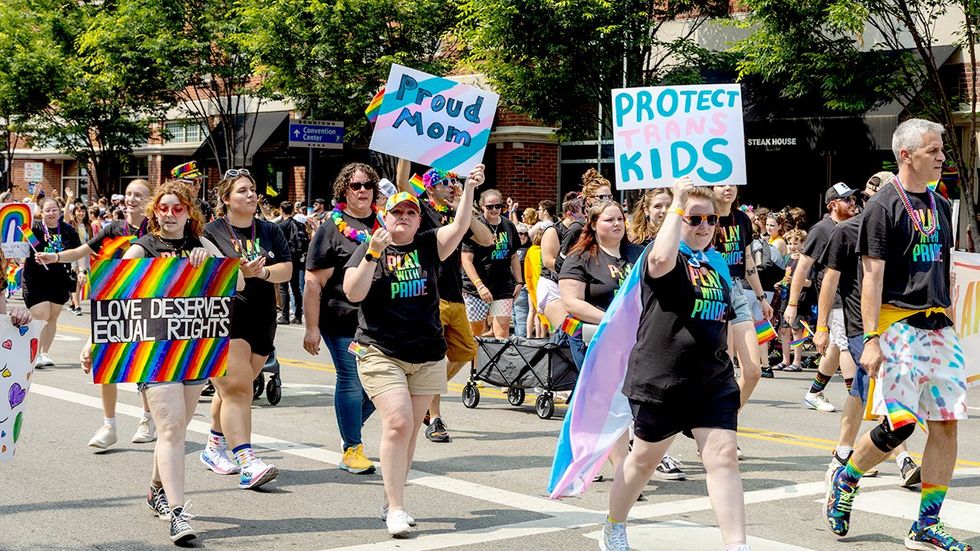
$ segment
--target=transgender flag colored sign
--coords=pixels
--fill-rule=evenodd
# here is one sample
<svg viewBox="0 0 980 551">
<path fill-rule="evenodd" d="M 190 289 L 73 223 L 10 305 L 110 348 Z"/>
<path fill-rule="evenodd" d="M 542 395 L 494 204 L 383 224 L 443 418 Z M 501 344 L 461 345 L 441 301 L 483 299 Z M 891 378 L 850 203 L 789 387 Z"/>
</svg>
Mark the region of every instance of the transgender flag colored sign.
<svg viewBox="0 0 980 551">
<path fill-rule="evenodd" d="M 146 259 L 100 260 L 94 263 L 90 274 L 92 321 L 92 347 L 91 351 L 93 378 L 96 384 L 131 382 L 161 382 L 195 380 L 224 376 L 226 370 L 232 310 L 238 276 L 238 259 L 209 258 L 196 268 L 185 258 L 147 258 Z"/>
<path fill-rule="evenodd" d="M 370 145 L 372 150 L 406 159 L 425 165 L 465 175 L 476 165 L 482 162 L 494 119 L 499 98 L 497 94 L 402 66 L 393 63 L 388 79 Z"/>
</svg>

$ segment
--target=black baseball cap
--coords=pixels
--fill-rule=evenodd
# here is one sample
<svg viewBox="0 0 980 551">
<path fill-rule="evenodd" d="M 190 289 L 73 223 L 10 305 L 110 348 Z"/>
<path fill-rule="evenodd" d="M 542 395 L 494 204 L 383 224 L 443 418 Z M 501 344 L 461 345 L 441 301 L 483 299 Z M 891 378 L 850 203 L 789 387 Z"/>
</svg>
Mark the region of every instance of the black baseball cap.
<svg viewBox="0 0 980 551">
<path fill-rule="evenodd" d="M 326 200 L 322 198 L 317 198 L 314 200 L 314 204 L 319 203 L 325 205 L 326 205 Z"/>
<path fill-rule="evenodd" d="M 845 199 L 853 195 L 857 192 L 842 182 L 838 182 L 826 191 L 825 196 L 825 204 L 828 204 L 833 201 L 839 199 Z"/>
</svg>

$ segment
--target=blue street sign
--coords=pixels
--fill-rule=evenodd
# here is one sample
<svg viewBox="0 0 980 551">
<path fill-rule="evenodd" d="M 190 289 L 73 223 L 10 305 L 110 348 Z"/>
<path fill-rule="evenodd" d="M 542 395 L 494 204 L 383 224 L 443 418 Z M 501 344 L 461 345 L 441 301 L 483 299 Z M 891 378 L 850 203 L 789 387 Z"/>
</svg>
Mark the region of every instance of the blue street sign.
<svg viewBox="0 0 980 551">
<path fill-rule="evenodd" d="M 289 121 L 289 147 L 322 148 L 343 149 L 344 127 L 343 122 L 311 120 Z"/>
</svg>

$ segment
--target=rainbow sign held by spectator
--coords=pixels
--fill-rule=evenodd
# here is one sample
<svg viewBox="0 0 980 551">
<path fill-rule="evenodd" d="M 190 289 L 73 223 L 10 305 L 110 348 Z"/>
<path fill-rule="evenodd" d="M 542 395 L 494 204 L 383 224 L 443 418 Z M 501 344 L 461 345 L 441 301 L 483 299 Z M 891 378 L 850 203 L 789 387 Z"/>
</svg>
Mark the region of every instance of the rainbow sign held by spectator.
<svg viewBox="0 0 980 551">
<path fill-rule="evenodd" d="M 0 205 L 0 238 L 2 238 L 2 251 L 7 258 L 28 258 L 31 252 L 30 248 L 22 239 L 18 232 L 31 227 L 32 223 L 32 212 L 30 206 L 25 203 L 8 203 Z"/>
</svg>

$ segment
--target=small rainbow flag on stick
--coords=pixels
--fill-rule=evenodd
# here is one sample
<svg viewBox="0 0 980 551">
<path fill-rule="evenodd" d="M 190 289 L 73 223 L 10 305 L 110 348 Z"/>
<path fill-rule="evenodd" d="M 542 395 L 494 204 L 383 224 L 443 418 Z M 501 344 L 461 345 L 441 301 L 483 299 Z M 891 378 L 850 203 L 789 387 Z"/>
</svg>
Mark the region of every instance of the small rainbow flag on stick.
<svg viewBox="0 0 980 551">
<path fill-rule="evenodd" d="M 413 174 L 409 181 L 412 188 L 413 192 L 417 197 L 422 195 L 425 191 L 425 187 L 423 178 L 417 174 Z"/>
<path fill-rule="evenodd" d="M 790 346 L 793 347 L 797 347 L 801 346 L 810 338 L 812 334 L 808 325 L 806 322 L 802 322 L 803 326 L 803 332 L 801 338 L 791 341 Z"/>
<path fill-rule="evenodd" d="M 777 338 L 777 335 L 771 323 L 767 320 L 763 320 L 755 323 L 755 326 L 758 343 L 761 345 L 771 341 Z"/>
<path fill-rule="evenodd" d="M 371 123 L 375 122 L 380 112 L 380 109 L 385 91 L 385 87 L 382 87 L 371 100 L 365 110 L 365 114 Z"/>
<path fill-rule="evenodd" d="M 567 316 L 562 323 L 561 330 L 570 336 L 574 336 L 581 335 L 582 329 L 582 322 L 579 320 L 571 316 Z"/>
<path fill-rule="evenodd" d="M 30 228 L 24 229 L 25 228 L 20 228 L 25 242 L 30 244 L 32 248 L 36 249 L 41 244 L 39 240 Z"/>
</svg>

